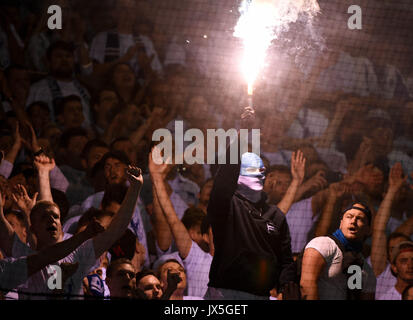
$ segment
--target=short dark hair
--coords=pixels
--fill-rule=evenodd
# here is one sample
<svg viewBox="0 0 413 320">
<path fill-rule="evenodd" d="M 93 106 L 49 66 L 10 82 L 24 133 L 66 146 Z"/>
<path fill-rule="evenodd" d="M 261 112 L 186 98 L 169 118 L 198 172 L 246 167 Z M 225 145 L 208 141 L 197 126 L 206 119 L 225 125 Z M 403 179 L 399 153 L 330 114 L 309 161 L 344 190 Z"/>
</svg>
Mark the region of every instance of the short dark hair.
<svg viewBox="0 0 413 320">
<path fill-rule="evenodd" d="M 55 116 L 58 116 L 64 113 L 64 109 L 67 104 L 74 101 L 79 102 L 81 105 L 82 103 L 82 102 L 81 98 L 77 95 L 71 95 L 60 98 L 60 97 L 55 99 L 53 104 L 54 106 L 54 110 Z"/>
<path fill-rule="evenodd" d="M 123 184 L 109 184 L 105 186 L 104 195 L 101 204 L 102 208 L 105 209 L 111 204 L 109 203 L 115 202 L 119 204 L 121 204 L 126 195 L 128 188 L 128 187 Z"/>
<path fill-rule="evenodd" d="M 113 276 L 113 273 L 116 268 L 117 267 L 122 264 L 128 264 L 134 267 L 132 263 L 129 259 L 124 258 L 120 258 L 110 262 L 112 263 L 110 263 L 108 266 L 106 272 L 106 277 L 110 277 L 109 278 Z"/>
<path fill-rule="evenodd" d="M 26 111 L 30 116 L 32 113 L 33 109 L 35 106 L 39 106 L 43 111 L 47 111 L 50 115 L 50 110 L 48 104 L 46 102 L 42 101 L 34 101 L 27 107 Z"/>
<path fill-rule="evenodd" d="M 356 199 L 358 200 L 353 200 L 349 206 L 345 209 L 342 211 L 341 218 L 343 218 L 344 214 L 348 211 L 352 209 L 354 205 L 360 205 L 364 207 L 365 208 L 361 208 L 357 207 L 357 210 L 359 210 L 363 212 L 366 216 L 368 220 L 369 225 L 371 225 L 372 215 L 371 211 L 368 206 L 364 201 L 360 200 Z"/>
<path fill-rule="evenodd" d="M 14 166 L 9 178 L 10 179 L 22 173 L 26 180 L 30 178 L 33 178 L 37 176 L 37 171 L 33 168 L 32 164 L 28 164 L 27 162 L 24 162 L 17 164 Z"/>
<path fill-rule="evenodd" d="M 161 276 L 161 268 L 166 264 L 170 262 L 172 262 L 176 263 L 182 267 L 183 267 L 184 271 L 185 275 L 186 274 L 186 270 L 182 263 L 177 260 L 177 259 L 172 258 L 164 261 L 157 266 L 156 275 L 159 280 Z"/>
<path fill-rule="evenodd" d="M 205 212 L 200 209 L 195 207 L 191 207 L 187 209 L 186 209 L 183 216 L 181 220 L 184 225 L 188 231 L 191 227 L 198 225 L 200 225 L 205 216 Z"/>
<path fill-rule="evenodd" d="M 403 233 L 399 232 L 392 232 L 388 237 L 386 243 L 387 248 L 388 248 L 390 241 L 397 238 L 403 238 L 407 241 L 410 241 L 410 237 Z"/>
<path fill-rule="evenodd" d="M 99 139 L 95 139 L 88 141 L 82 151 L 81 158 L 86 159 L 93 148 L 98 147 L 106 148 L 109 149 L 108 145 L 106 143 Z"/>
<path fill-rule="evenodd" d="M 122 151 L 115 150 L 111 150 L 102 157 L 101 161 L 103 164 L 104 165 L 106 161 L 110 158 L 116 159 L 125 164 L 125 165 L 129 165 L 130 163 L 130 162 L 126 154 Z"/>
<path fill-rule="evenodd" d="M 136 282 L 137 286 L 138 284 L 142 278 L 147 277 L 145 276 L 151 275 L 155 277 L 157 277 L 155 273 L 156 272 L 152 270 L 147 268 L 143 268 L 141 271 L 136 274 Z"/>
<path fill-rule="evenodd" d="M 84 128 L 80 127 L 73 127 L 75 128 L 70 128 L 64 131 L 61 136 L 60 139 L 60 146 L 64 148 L 67 148 L 69 144 L 71 138 L 81 136 L 88 138 L 88 134 L 86 130 Z"/>
<path fill-rule="evenodd" d="M 208 234 L 210 226 L 211 226 L 209 218 L 206 214 L 201 223 L 201 233 L 202 235 L 207 234 Z"/>
<path fill-rule="evenodd" d="M 90 106 L 91 106 L 90 110 L 92 118 L 96 121 L 97 119 L 97 112 L 94 107 L 95 105 L 99 105 L 100 103 L 101 97 L 101 93 L 105 91 L 111 91 L 115 93 L 119 100 L 119 96 L 115 89 L 109 86 L 104 86 L 106 87 L 100 88 L 98 89 L 93 92 L 90 101 Z M 120 111 L 116 110 L 113 110 L 114 112 L 113 115 L 115 115 Z"/>
<path fill-rule="evenodd" d="M 46 55 L 46 56 L 49 61 L 54 51 L 59 49 L 62 50 L 66 51 L 73 54 L 75 50 L 75 44 L 74 46 L 73 42 L 69 42 L 61 40 L 59 40 L 52 43 L 47 50 Z"/>
<path fill-rule="evenodd" d="M 41 201 L 37 201 L 37 202 L 33 208 L 31 209 L 30 216 L 30 220 L 32 221 L 34 216 L 39 212 L 40 212 L 46 209 L 53 207 L 57 208 L 59 211 L 60 213 L 60 209 L 58 205 L 54 202 L 46 200 L 39 200 Z"/>
<path fill-rule="evenodd" d="M 403 238 L 407 241 L 410 241 L 410 237 L 403 233 L 399 232 L 392 232 L 388 237 L 386 243 L 386 249 L 389 261 L 390 259 L 391 251 L 390 253 L 388 249 L 391 240 L 398 238 Z M 397 274 L 393 272 L 392 268 L 390 268 L 390 270 L 391 274 L 395 277 L 397 277 Z"/>
<path fill-rule="evenodd" d="M 12 215 L 16 217 L 18 221 L 22 224 L 25 224 L 25 220 L 26 220 L 23 212 L 20 211 L 10 210 L 4 213 L 5 216 Z"/>
</svg>

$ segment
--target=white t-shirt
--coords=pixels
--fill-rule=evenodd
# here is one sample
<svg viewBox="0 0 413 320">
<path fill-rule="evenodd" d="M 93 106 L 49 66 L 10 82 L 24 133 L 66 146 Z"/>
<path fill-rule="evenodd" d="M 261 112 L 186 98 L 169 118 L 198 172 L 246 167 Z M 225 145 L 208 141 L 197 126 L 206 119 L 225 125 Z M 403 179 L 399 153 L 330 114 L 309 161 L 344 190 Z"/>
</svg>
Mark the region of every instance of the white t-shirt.
<svg viewBox="0 0 413 320">
<path fill-rule="evenodd" d="M 49 107 L 50 112 L 50 116 L 53 121 L 55 120 L 55 116 L 54 112 L 52 91 L 49 86 L 47 79 L 43 79 L 33 84 L 30 88 L 29 95 L 26 102 L 26 106 L 28 106 L 33 102 L 38 101 L 42 101 L 47 103 Z M 56 81 L 60 89 L 62 96 L 65 97 L 72 95 L 78 95 L 81 99 L 83 109 L 83 113 L 85 120 L 83 125 L 88 126 L 91 122 L 90 107 L 88 103 L 81 94 L 73 81 L 65 82 L 67 81 Z M 87 89 L 83 87 L 84 92 L 90 97 Z"/>
<path fill-rule="evenodd" d="M 395 286 L 392 286 L 387 292 L 383 294 L 378 297 L 376 295 L 376 300 L 402 300 L 402 297 L 400 293 L 396 290 Z"/>
<path fill-rule="evenodd" d="M 397 282 L 397 278 L 391 273 L 391 268 L 389 263 L 388 263 L 385 270 L 377 277 L 375 300 L 387 300 L 387 298 L 386 298 L 395 286 Z"/>
<path fill-rule="evenodd" d="M 83 291 L 82 282 L 85 276 L 86 276 L 99 264 L 99 260 L 95 258 L 95 253 L 93 243 L 93 239 L 89 239 L 64 258 L 57 263 L 67 262 L 68 263 L 79 263 L 77 270 L 66 282 L 65 289 L 65 293 L 77 295 L 82 295 Z M 17 288 L 22 291 L 33 293 L 46 293 L 50 294 L 51 290 L 47 287 L 48 279 L 52 276 L 48 272 L 46 267 L 32 276 L 22 285 Z M 36 253 L 35 251 L 21 241 L 16 234 L 13 242 L 12 255 L 15 258 L 26 256 Z M 27 296 L 22 294 L 19 299 L 48 299 L 48 297 L 40 296 Z"/>
<path fill-rule="evenodd" d="M 287 212 L 286 217 L 290 232 L 291 240 L 291 248 L 293 253 L 297 253 L 302 251 L 308 241 L 308 234 L 317 219 L 317 216 L 313 217 L 312 204 L 312 197 L 295 203 L 291 206 L 290 210 Z"/>
<path fill-rule="evenodd" d="M 199 187 L 196 183 L 189 179 L 184 177 L 180 174 L 177 174 L 175 178 L 173 180 L 169 180 L 168 182 L 174 192 L 179 195 L 182 200 L 188 205 L 196 205 L 198 200 L 197 196 L 200 191 Z"/>
<path fill-rule="evenodd" d="M 147 36 L 141 35 L 135 38 L 133 34 L 122 34 L 115 32 L 118 36 L 119 42 L 119 58 L 125 55 L 129 48 L 136 44 L 137 40 L 141 41 L 145 50 L 146 55 L 149 57 L 154 55 L 154 59 L 152 61 L 151 66 L 153 70 L 161 74 L 162 72 L 162 66 L 160 62 L 152 41 Z M 100 63 L 104 63 L 105 57 L 105 48 L 106 48 L 108 32 L 100 32 L 93 38 L 90 49 L 90 57 Z M 138 72 L 139 68 L 136 57 L 132 58 L 129 62 L 130 65 L 135 72 Z"/>
<path fill-rule="evenodd" d="M 288 136 L 293 138 L 302 139 L 312 137 L 319 137 L 324 133 L 327 128 L 330 120 L 321 113 L 311 109 L 306 108 L 299 111 L 297 117 L 291 125 L 287 132 Z"/>
<path fill-rule="evenodd" d="M 397 148 L 393 148 L 393 150 L 386 156 L 389 160 L 389 166 L 392 167 L 395 163 L 400 162 L 402 165 L 404 172 L 412 172 L 413 170 L 413 157 L 409 156 L 406 152 L 407 151 L 399 150 L 395 149 Z"/>
<path fill-rule="evenodd" d="M 324 258 L 326 262 L 326 266 L 321 273 L 318 282 L 318 292 L 320 300 L 346 300 L 347 294 L 347 280 L 346 276 L 342 271 L 343 253 L 337 245 L 334 240 L 329 237 L 316 237 L 307 244 L 306 248 L 312 248 L 318 251 Z M 362 293 L 374 293 L 376 285 L 376 279 L 373 271 L 366 261 L 364 261 L 362 272 Z"/>
<path fill-rule="evenodd" d="M 330 148 L 322 148 L 316 147 L 316 150 L 321 159 L 325 162 L 332 171 L 338 171 L 342 173 L 347 173 L 347 160 L 345 154 L 337 150 L 333 144 Z"/>
<path fill-rule="evenodd" d="M 209 275 L 210 268 L 212 261 L 213 257 L 208 253 L 202 250 L 198 245 L 198 244 L 192 241 L 192 245 L 188 255 L 183 261 L 185 269 L 187 273 L 188 285 L 188 295 L 192 296 L 196 296 L 203 297 L 208 289 Z"/>
<path fill-rule="evenodd" d="M 341 91 L 354 93 L 364 97 L 369 95 L 369 94 L 378 92 L 378 81 L 371 61 L 363 57 L 354 57 L 345 52 L 341 51 L 336 63 L 332 66 L 321 72 L 316 87 L 317 89 L 329 92 Z"/>
</svg>

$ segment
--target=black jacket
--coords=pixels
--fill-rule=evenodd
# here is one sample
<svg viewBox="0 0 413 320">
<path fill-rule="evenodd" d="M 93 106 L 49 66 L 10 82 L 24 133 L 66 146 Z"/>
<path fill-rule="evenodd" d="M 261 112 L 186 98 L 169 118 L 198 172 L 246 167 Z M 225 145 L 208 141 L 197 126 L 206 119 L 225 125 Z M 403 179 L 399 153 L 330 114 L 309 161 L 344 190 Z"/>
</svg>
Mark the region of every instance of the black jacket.
<svg viewBox="0 0 413 320">
<path fill-rule="evenodd" d="M 209 287 L 238 290 L 261 296 L 270 296 L 270 290 L 274 288 L 278 289 L 290 281 L 294 281 L 296 277 L 296 269 L 292 258 L 290 233 L 285 216 L 277 207 L 266 203 L 266 196 L 264 192 L 260 202 L 254 204 L 236 192 L 238 179 L 240 171 L 240 160 L 237 165 L 230 164 L 220 165 L 214 181 L 214 185 L 211 194 L 207 211 L 208 218 L 211 224 L 214 238 L 215 251 L 209 275 Z"/>
</svg>

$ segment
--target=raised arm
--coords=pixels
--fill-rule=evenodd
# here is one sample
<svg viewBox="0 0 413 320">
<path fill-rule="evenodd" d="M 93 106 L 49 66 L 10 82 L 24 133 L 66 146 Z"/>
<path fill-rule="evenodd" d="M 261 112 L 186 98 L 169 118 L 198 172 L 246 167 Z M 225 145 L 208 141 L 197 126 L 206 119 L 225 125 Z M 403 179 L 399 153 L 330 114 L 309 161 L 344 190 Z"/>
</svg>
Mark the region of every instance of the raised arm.
<svg viewBox="0 0 413 320">
<path fill-rule="evenodd" d="M 39 196 L 39 200 L 53 201 L 51 190 L 50 181 L 50 171 L 55 167 L 55 163 L 54 159 L 52 159 L 43 154 L 34 157 L 34 165 L 38 172 L 38 182 Z"/>
<path fill-rule="evenodd" d="M 159 247 L 163 252 L 169 249 L 172 243 L 172 235 L 171 230 L 163 212 L 155 187 L 155 180 L 165 180 L 165 171 L 160 172 L 160 167 L 164 166 L 171 167 L 165 164 L 163 165 L 156 165 L 154 162 L 152 157 L 153 153 L 152 152 L 149 154 L 148 165 L 150 174 L 152 182 L 153 206 L 153 217 L 152 221 L 153 225 L 155 231 L 156 241 Z"/>
<path fill-rule="evenodd" d="M 337 132 L 346 114 L 354 109 L 354 106 L 349 99 L 340 99 L 335 106 L 335 111 L 333 117 L 328 126 L 326 130 L 323 134 L 318 140 L 315 145 L 320 148 L 329 148 L 333 142 L 337 134 Z"/>
<path fill-rule="evenodd" d="M 5 197 L 0 193 L 0 249 L 4 252 L 6 256 L 12 256 L 12 250 L 14 234 L 14 230 L 13 228 L 7 220 L 4 215 L 3 208 L 3 204 L 5 200 Z"/>
<path fill-rule="evenodd" d="M 6 160 L 12 164 L 13 165 L 22 146 L 22 139 L 20 135 L 19 128 L 19 124 L 17 121 L 14 136 L 14 142 L 9 152 L 5 155 L 4 160 Z"/>
<path fill-rule="evenodd" d="M 339 183 L 334 183 L 329 186 L 327 200 L 325 204 L 321 215 L 317 223 L 315 233 L 315 237 L 324 236 L 328 234 L 330 230 L 332 223 L 334 219 L 334 215 L 336 211 L 336 205 L 341 199 L 344 195 L 350 192 L 350 186 L 343 182 L 337 182 Z"/>
<path fill-rule="evenodd" d="M 160 117 L 164 116 L 163 108 L 155 107 L 153 111 L 151 113 L 148 119 L 137 129 L 130 135 L 130 139 L 135 146 L 139 145 L 140 142 L 145 135 L 147 131 L 151 128 L 155 120 Z"/>
<path fill-rule="evenodd" d="M 413 233 L 413 213 L 402 225 L 398 227 L 395 231 L 396 232 L 402 233 L 410 237 Z M 411 199 L 413 191 L 413 186 L 411 183 L 408 197 Z M 413 173 L 410 174 L 412 178 L 413 180 Z"/>
<path fill-rule="evenodd" d="M 385 270 L 387 263 L 387 246 L 386 227 L 391 214 L 391 210 L 396 196 L 405 182 L 406 178 L 403 173 L 402 167 L 400 163 L 396 163 L 390 170 L 389 181 L 389 186 L 385 196 L 373 221 L 372 237 L 371 260 L 373 270 L 376 276 L 380 275 Z"/>
<path fill-rule="evenodd" d="M 31 233 L 30 213 L 32 209 L 36 203 L 38 195 L 37 191 L 33 196 L 33 198 L 30 198 L 24 186 L 20 184 L 18 184 L 12 194 L 12 198 L 18 207 L 24 214 L 24 223 L 26 227 L 27 236 L 27 240 L 32 248 L 36 247 L 35 242 L 36 244 L 36 239 L 32 232 Z"/>
<path fill-rule="evenodd" d="M 277 206 L 285 214 L 287 214 L 295 200 L 296 194 L 299 187 L 302 183 L 304 179 L 305 173 L 305 164 L 306 160 L 302 152 L 299 150 L 292 154 L 291 163 L 291 173 L 293 178 L 291 183 L 285 195 Z"/>
<path fill-rule="evenodd" d="M 130 186 L 118 212 L 105 232 L 101 233 L 93 239 L 93 241 L 96 259 L 97 259 L 117 241 L 123 234 L 126 230 L 132 218 L 143 182 L 143 180 L 140 169 L 132 166 L 128 166 L 126 173 L 128 179 L 130 183 Z"/>
<path fill-rule="evenodd" d="M 192 240 L 187 230 L 184 225 L 178 217 L 173 206 L 168 194 L 165 181 L 163 177 L 163 173 L 167 168 L 167 164 L 160 165 L 156 165 L 153 161 L 152 157 L 153 153 L 151 152 L 149 156 L 149 160 L 150 164 L 153 169 L 157 166 L 156 174 L 153 174 L 153 181 L 157 197 L 167 222 L 171 230 L 175 240 L 181 258 L 185 259 L 188 255 L 192 245 Z M 154 149 L 157 147 L 155 145 Z"/>
<path fill-rule="evenodd" d="M 301 295 L 303 300 L 319 300 L 318 289 L 318 280 L 320 276 L 322 271 L 325 267 L 326 263 L 323 257 L 316 249 L 312 248 L 307 248 L 304 252 L 302 263 L 301 280 L 300 278 Z"/>
<path fill-rule="evenodd" d="M 238 157 L 236 164 L 231 164 L 230 159 L 230 152 L 231 144 L 226 150 L 226 157 L 225 164 L 220 164 L 214 180 L 213 189 L 212 187 L 208 208 L 208 214 L 213 219 L 217 218 L 220 219 L 224 218 L 224 214 L 229 211 L 230 202 L 236 190 L 240 171 L 241 163 L 239 152 L 237 149 Z M 246 107 L 241 116 L 241 128 L 252 129 L 254 125 L 255 117 L 255 111 L 250 107 Z M 239 147 L 239 133 L 237 137 Z"/>
<path fill-rule="evenodd" d="M 325 175 L 324 171 L 320 170 L 318 172 L 299 186 L 295 196 L 295 202 L 302 200 L 308 193 L 317 194 L 324 191 L 326 186 L 328 186 L 328 183 L 324 176 L 326 176 Z"/>
<path fill-rule="evenodd" d="M 290 127 L 292 123 L 296 118 L 305 101 L 307 100 L 317 83 L 319 77 L 322 72 L 336 62 L 338 57 L 338 54 L 334 52 L 331 52 L 326 55 L 320 56 L 313 67 L 307 79 L 303 80 L 299 86 L 298 90 L 292 91 L 290 95 L 290 100 L 291 102 L 288 108 L 288 112 L 286 112 L 282 115 L 284 116 L 283 127 L 286 131 Z M 300 70 L 296 69 L 291 72 L 296 74 L 297 79 L 303 79 L 303 75 Z"/>
<path fill-rule="evenodd" d="M 413 233 L 413 215 L 412 215 L 400 226 L 395 230 L 395 232 L 401 233 L 406 235 L 410 237 Z"/>
<path fill-rule="evenodd" d="M 94 237 L 105 230 L 96 219 L 87 226 L 85 230 L 64 241 L 55 244 L 51 246 L 45 248 L 36 254 L 29 256 L 27 260 L 28 276 L 30 276 L 40 270 L 46 266 L 50 264 L 58 261 L 62 259 L 71 253 L 85 241 Z"/>
</svg>

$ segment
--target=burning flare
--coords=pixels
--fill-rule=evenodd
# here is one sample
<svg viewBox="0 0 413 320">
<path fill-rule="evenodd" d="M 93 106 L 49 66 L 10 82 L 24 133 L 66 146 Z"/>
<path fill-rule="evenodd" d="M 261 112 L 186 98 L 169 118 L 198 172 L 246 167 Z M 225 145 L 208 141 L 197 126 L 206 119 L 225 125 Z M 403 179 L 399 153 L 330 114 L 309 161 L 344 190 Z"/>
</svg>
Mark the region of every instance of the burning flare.
<svg viewBox="0 0 413 320">
<path fill-rule="evenodd" d="M 244 52 L 242 60 L 242 71 L 247 82 L 248 86 L 248 95 L 252 97 L 253 91 L 253 85 L 258 75 L 264 64 L 267 50 L 273 39 L 277 39 L 280 33 L 287 30 L 290 23 L 297 21 L 299 14 L 304 13 L 311 18 L 321 10 L 316 0 L 243 0 L 239 10 L 241 15 L 235 29 L 234 36 L 242 38 L 244 46 Z"/>
</svg>

